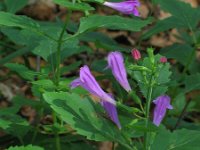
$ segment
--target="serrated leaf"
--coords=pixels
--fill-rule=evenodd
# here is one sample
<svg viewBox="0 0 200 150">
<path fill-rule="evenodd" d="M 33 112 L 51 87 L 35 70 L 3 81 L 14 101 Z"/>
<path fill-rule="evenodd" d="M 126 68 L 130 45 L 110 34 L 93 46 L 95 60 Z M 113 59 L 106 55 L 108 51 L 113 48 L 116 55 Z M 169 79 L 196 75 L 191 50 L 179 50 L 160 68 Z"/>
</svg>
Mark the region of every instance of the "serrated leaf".
<svg viewBox="0 0 200 150">
<path fill-rule="evenodd" d="M 192 8 L 190 4 L 183 2 L 179 0 L 171 0 L 167 1 L 163 0 L 155 0 L 156 2 L 156 3 L 160 4 L 161 8 L 162 9 L 172 14 L 172 16 L 162 20 L 157 21 L 156 25 L 147 32 L 142 36 L 142 39 L 146 39 L 152 36 L 153 35 L 163 31 L 166 31 L 173 28 L 187 28 L 191 30 L 192 29 L 197 25 L 200 20 L 200 13 L 199 8 Z"/>
<path fill-rule="evenodd" d="M 35 78 L 36 76 L 41 74 L 36 72 L 35 72 L 29 69 L 25 66 L 21 64 L 10 63 L 6 63 L 8 64 L 5 64 L 5 67 L 9 68 L 11 70 L 16 72 L 23 78 L 29 80 L 34 80 L 34 76 Z"/>
<path fill-rule="evenodd" d="M 190 4 L 179 0 L 170 0 L 166 1 L 160 0 L 156 0 L 156 2 L 160 4 L 161 8 L 165 11 L 169 12 L 170 13 L 175 17 L 176 17 L 177 21 L 175 22 L 181 22 L 184 26 L 185 24 L 188 28 L 192 28 L 196 26 L 199 21 L 199 16 L 200 14 L 199 9 L 195 8 L 192 8 Z"/>
<path fill-rule="evenodd" d="M 0 26 L 16 27 L 27 29 L 34 30 L 39 29 L 39 27 L 40 27 L 38 23 L 31 19 L 25 16 L 19 16 L 9 13 L 0 11 Z"/>
<path fill-rule="evenodd" d="M 189 130 L 183 129 L 172 132 L 162 129 L 155 138 L 153 145 L 151 147 L 152 150 L 157 150 L 158 148 L 164 150 L 198 150 L 200 146 L 199 140 L 200 138 L 200 132 L 198 131 L 193 130 Z"/>
<path fill-rule="evenodd" d="M 147 20 L 143 20 L 136 18 L 126 18 L 118 16 L 106 16 L 96 15 L 92 15 L 87 17 L 82 18 L 80 22 L 80 26 L 78 30 L 78 32 L 79 34 L 89 30 L 93 30 L 99 28 L 107 28 L 113 30 L 117 29 L 121 30 L 136 31 L 140 31 L 141 29 L 142 28 L 151 23 L 152 18 L 145 19 Z"/>
<path fill-rule="evenodd" d="M 21 146 L 9 147 L 8 150 L 44 150 L 42 147 L 30 145 L 26 145 L 28 146 Z"/>
<path fill-rule="evenodd" d="M 171 72 L 170 69 L 169 71 L 170 67 L 169 63 L 162 64 L 160 63 L 159 62 L 161 56 L 160 55 L 156 55 L 155 58 L 156 63 L 158 63 L 157 67 L 155 72 L 157 73 L 156 78 L 154 80 L 156 83 L 153 88 L 152 99 L 152 100 L 159 96 L 163 94 L 167 91 L 168 87 L 166 84 L 167 83 L 170 81 Z M 141 91 L 145 97 L 147 97 L 148 89 L 148 85 L 146 84 L 150 79 L 151 78 L 149 73 L 147 73 L 146 78 L 146 80 L 143 74 L 139 71 L 133 71 L 134 80 L 135 79 L 136 79 L 140 88 Z M 145 58 L 142 63 L 142 67 L 143 66 L 151 70 L 151 62 L 149 58 Z"/>
<path fill-rule="evenodd" d="M 130 147 L 127 143 L 126 139 L 122 136 L 119 129 L 113 124 L 111 122 L 100 115 L 102 112 L 100 111 L 101 109 L 100 105 L 94 104 L 91 100 L 87 99 L 83 99 L 77 95 L 64 92 L 48 92 L 43 94 L 43 96 L 46 102 L 50 104 L 50 105 L 57 114 L 59 114 L 62 119 L 69 124 L 81 135 L 85 135 L 88 139 L 98 141 L 106 141 L 104 140 L 114 141 L 118 142 L 123 145 L 130 148 Z"/>
<path fill-rule="evenodd" d="M 67 0 L 53 0 L 54 3 L 55 1 L 55 3 L 60 5 L 63 6 L 67 7 L 68 9 L 75 10 L 85 11 L 94 10 L 94 8 L 89 5 L 89 4 L 81 2 L 82 3 L 73 3 Z"/>
<path fill-rule="evenodd" d="M 14 136 L 19 137 L 23 137 L 29 130 L 31 128 L 29 124 L 26 120 L 19 116 L 15 114 L 10 114 L 2 115 L 1 113 L 0 117 L 0 121 L 4 123 L 1 123 L 0 126 L 1 124 L 0 128 L 4 130 L 5 132 L 13 135 Z M 5 125 L 7 126 L 4 126 Z"/>
</svg>

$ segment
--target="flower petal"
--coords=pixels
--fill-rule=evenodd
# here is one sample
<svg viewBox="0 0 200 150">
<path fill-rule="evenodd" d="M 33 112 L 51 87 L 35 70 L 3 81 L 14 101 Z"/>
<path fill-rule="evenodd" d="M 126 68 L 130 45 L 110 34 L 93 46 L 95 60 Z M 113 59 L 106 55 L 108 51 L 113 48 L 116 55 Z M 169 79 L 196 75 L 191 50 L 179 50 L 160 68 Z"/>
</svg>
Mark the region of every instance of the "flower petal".
<svg viewBox="0 0 200 150">
<path fill-rule="evenodd" d="M 119 129 L 121 129 L 121 125 L 119 119 L 118 120 L 118 115 L 117 111 L 116 106 L 106 101 L 103 101 L 102 99 L 101 104 L 105 110 L 108 114 L 111 120 L 116 124 Z M 112 96 L 109 97 L 114 98 Z M 110 93 L 109 95 L 111 95 Z"/>
<path fill-rule="evenodd" d="M 109 69 L 110 67 L 115 78 L 119 83 L 127 92 L 131 91 L 131 88 L 128 82 L 126 70 L 124 64 L 124 60 L 122 54 L 119 52 L 111 52 L 110 54 L 109 52 L 108 59 L 108 63 Z"/>
<path fill-rule="evenodd" d="M 88 67 L 88 66 L 84 65 L 86 66 L 81 67 L 80 70 L 80 78 L 76 79 L 70 84 L 71 88 L 74 88 L 78 86 L 82 86 L 84 88 L 92 94 L 98 97 L 99 98 L 104 100 L 115 105 L 115 100 L 111 98 L 108 94 L 103 91 L 99 85 L 96 80 L 91 73 Z"/>
<path fill-rule="evenodd" d="M 119 2 L 104 2 L 104 5 L 112 8 L 116 10 L 125 14 L 132 14 L 136 16 L 139 16 L 139 10 L 138 12 L 137 7 L 141 6 L 140 5 L 140 2 L 137 0 L 127 0 L 129 1 Z"/>
<path fill-rule="evenodd" d="M 173 109 L 173 108 L 170 104 L 170 97 L 166 95 L 163 95 L 158 97 L 152 102 L 156 105 L 154 109 L 153 123 L 157 126 L 159 126 L 164 117 L 166 113 L 166 110 L 169 109 Z"/>
</svg>

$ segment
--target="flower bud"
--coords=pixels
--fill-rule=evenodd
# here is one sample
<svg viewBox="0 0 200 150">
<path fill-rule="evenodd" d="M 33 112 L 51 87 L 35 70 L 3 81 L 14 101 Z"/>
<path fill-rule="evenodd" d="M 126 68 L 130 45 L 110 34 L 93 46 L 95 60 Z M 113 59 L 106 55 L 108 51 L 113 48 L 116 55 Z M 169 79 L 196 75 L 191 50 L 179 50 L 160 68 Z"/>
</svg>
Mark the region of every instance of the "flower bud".
<svg viewBox="0 0 200 150">
<path fill-rule="evenodd" d="M 167 58 L 163 56 L 163 57 L 160 58 L 160 62 L 162 63 L 166 63 L 167 62 Z"/>
<path fill-rule="evenodd" d="M 130 52 L 132 53 L 132 57 L 136 60 L 137 60 L 141 59 L 141 55 L 139 50 L 135 49 L 134 49 Z"/>
</svg>

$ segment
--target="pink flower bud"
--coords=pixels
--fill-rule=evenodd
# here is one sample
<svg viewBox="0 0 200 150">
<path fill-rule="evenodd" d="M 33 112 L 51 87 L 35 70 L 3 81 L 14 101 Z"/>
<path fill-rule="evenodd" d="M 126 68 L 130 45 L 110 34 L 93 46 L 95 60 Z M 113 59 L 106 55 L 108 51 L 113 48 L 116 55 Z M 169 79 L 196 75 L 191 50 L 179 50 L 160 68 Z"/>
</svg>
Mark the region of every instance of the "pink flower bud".
<svg viewBox="0 0 200 150">
<path fill-rule="evenodd" d="M 137 60 L 141 59 L 141 55 L 139 50 L 135 49 L 134 49 L 130 52 L 132 53 L 132 57 L 136 60 Z"/>
<path fill-rule="evenodd" d="M 160 62 L 162 63 L 166 63 L 167 62 L 167 58 L 163 56 L 163 57 L 160 58 Z"/>
</svg>

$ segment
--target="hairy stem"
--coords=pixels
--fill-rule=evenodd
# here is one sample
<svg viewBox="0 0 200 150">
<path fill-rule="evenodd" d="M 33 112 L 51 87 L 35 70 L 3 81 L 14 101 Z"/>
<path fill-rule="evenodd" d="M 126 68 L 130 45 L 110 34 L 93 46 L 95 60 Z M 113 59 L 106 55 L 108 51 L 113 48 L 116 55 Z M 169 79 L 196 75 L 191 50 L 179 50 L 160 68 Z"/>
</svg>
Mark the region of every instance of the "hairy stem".
<svg viewBox="0 0 200 150">
<path fill-rule="evenodd" d="M 66 28 L 68 23 L 70 19 L 71 13 L 72 13 L 69 9 L 68 16 L 67 14 L 66 19 L 63 27 L 58 40 L 57 43 L 57 49 L 56 60 L 56 64 L 55 79 L 55 84 L 57 85 L 59 84 L 60 76 L 60 71 L 61 55 L 61 51 L 63 42 L 63 38 L 65 31 L 66 33 Z"/>
</svg>

